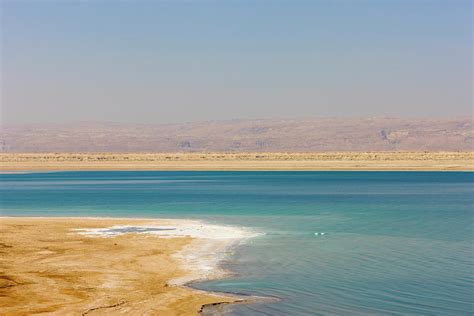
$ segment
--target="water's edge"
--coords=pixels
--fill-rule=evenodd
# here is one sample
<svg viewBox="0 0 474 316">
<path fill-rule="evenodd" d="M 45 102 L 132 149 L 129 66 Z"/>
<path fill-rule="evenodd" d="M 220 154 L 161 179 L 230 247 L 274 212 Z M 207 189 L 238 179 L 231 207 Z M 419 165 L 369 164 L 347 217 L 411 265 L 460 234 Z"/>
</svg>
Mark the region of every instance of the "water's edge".
<svg viewBox="0 0 474 316">
<path fill-rule="evenodd" d="M 240 237 L 226 236 L 220 238 L 212 235 L 207 237 L 203 236 L 197 238 L 188 245 L 173 255 L 189 273 L 182 277 L 168 281 L 169 286 L 183 286 L 199 292 L 229 298 L 232 302 L 225 301 L 202 305 L 198 313 L 204 315 L 221 315 L 226 313 L 226 308 L 236 304 L 251 304 L 266 303 L 279 300 L 275 297 L 265 297 L 233 292 L 203 290 L 196 287 L 197 284 L 213 280 L 224 279 L 228 277 L 235 276 L 235 272 L 230 270 L 224 264 L 230 262 L 234 251 L 248 240 L 259 236 L 261 233 L 252 232 L 242 227 L 211 224 L 201 220 L 160 218 L 126 218 L 132 220 L 151 220 L 149 224 L 126 225 L 114 226 L 97 229 L 85 229 L 75 232 L 91 237 L 112 237 L 120 235 L 133 233 L 159 235 L 165 238 L 183 237 L 188 233 L 193 237 L 196 232 L 184 230 L 177 235 L 167 235 L 173 232 L 164 226 L 199 225 L 205 233 L 206 229 L 212 232 L 219 228 L 228 230 L 230 234 L 234 233 Z M 155 225 L 152 221 L 165 220 L 170 223 Z M 94 218 L 113 220 L 119 218 L 107 217 Z"/>
</svg>

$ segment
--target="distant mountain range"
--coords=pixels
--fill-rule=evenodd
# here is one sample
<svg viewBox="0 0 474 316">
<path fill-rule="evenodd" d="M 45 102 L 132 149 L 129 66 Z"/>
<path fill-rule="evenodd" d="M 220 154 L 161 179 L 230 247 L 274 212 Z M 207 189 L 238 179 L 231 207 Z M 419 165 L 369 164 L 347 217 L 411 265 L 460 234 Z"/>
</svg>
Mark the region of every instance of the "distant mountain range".
<svg viewBox="0 0 474 316">
<path fill-rule="evenodd" d="M 100 123 L 46 124 L 2 126 L 0 140 L 1 152 L 205 152 L 314 152 L 337 151 L 469 151 L 473 150 L 474 141 L 473 122 L 471 117 L 453 119 L 412 119 L 390 118 L 280 120 L 239 120 L 199 122 L 176 124 L 160 124 Z"/>
</svg>

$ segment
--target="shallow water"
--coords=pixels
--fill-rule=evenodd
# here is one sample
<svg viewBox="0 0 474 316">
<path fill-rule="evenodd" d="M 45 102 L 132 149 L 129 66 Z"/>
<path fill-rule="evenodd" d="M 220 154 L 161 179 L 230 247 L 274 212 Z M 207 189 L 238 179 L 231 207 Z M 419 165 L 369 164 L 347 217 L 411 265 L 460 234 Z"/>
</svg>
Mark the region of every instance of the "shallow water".
<svg viewBox="0 0 474 316">
<path fill-rule="evenodd" d="M 253 239 L 238 249 L 227 265 L 238 273 L 237 277 L 198 284 L 200 288 L 282 298 L 277 303 L 233 306 L 230 312 L 236 315 L 383 314 L 442 314 L 471 315 L 474 311 L 474 270 L 473 245 L 474 173 L 452 172 L 62 172 L 29 174 L 1 174 L 1 214 L 20 216 L 98 216 L 196 218 L 213 222 L 252 227 L 267 234 Z"/>
</svg>

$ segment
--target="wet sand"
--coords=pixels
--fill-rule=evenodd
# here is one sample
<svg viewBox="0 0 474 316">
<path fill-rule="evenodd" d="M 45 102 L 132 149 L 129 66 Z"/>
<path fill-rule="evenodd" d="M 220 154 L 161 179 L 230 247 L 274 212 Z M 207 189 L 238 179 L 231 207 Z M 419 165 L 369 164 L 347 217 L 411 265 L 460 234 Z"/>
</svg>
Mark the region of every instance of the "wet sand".
<svg viewBox="0 0 474 316">
<path fill-rule="evenodd" d="M 326 153 L 21 153 L 6 153 L 0 154 L 0 168 L 3 172 L 22 171 L 100 170 L 416 170 L 474 170 L 474 152 L 328 152 Z"/>
<path fill-rule="evenodd" d="M 184 237 L 163 238 L 147 234 L 131 233 L 114 236 L 93 236 L 81 234 L 75 229 L 92 229 L 117 225 L 142 225 L 149 224 L 151 220 L 76 218 L 22 218 L 2 217 L 0 223 L 0 315 L 23 315 L 39 313 L 48 313 L 74 315 L 108 315 L 115 314 L 138 315 L 148 314 L 157 315 L 197 315 L 204 305 L 237 301 L 238 298 L 221 294 L 203 292 L 180 285 L 184 283 L 176 280 L 192 280 L 200 277 L 192 266 L 186 267 L 182 258 L 188 251 L 202 251 L 198 245 L 199 239 Z M 168 225 L 180 225 L 172 220 L 152 220 L 153 224 Z"/>
</svg>

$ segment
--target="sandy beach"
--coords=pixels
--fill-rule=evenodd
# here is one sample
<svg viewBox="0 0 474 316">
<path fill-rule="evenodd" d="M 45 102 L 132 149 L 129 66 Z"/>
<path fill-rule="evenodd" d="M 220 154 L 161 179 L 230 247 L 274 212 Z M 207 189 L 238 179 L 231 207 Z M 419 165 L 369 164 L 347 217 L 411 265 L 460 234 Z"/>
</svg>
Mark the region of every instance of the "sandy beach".
<svg viewBox="0 0 474 316">
<path fill-rule="evenodd" d="M 5 315 L 22 315 L 38 313 L 49 313 L 75 315 L 114 314 L 141 315 L 145 314 L 166 315 L 196 315 L 207 304 L 236 302 L 242 299 L 228 295 L 209 293 L 189 288 L 183 285 L 193 280 L 222 277 L 226 272 L 219 269 L 218 263 L 226 254 L 230 246 L 253 234 L 238 228 L 204 224 L 196 221 L 178 220 L 113 219 L 93 218 L 50 218 L 2 217 L 0 221 L 0 245 L 2 254 L 0 258 L 0 314 Z"/>
<path fill-rule="evenodd" d="M 325 153 L 6 153 L 0 154 L 0 168 L 3 172 L 20 171 L 103 170 L 416 170 L 435 170 L 439 171 L 458 170 L 474 170 L 474 152 L 327 152 Z"/>
</svg>

